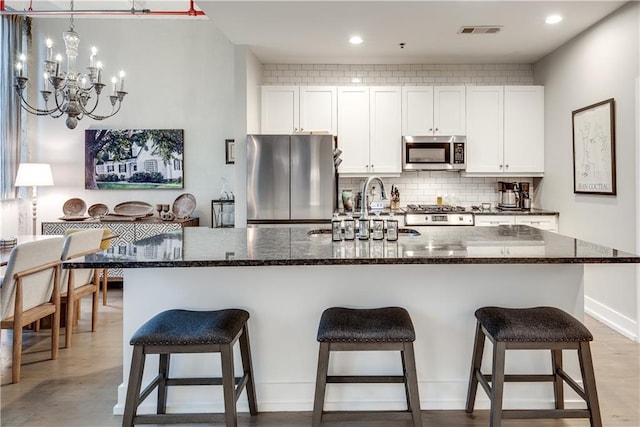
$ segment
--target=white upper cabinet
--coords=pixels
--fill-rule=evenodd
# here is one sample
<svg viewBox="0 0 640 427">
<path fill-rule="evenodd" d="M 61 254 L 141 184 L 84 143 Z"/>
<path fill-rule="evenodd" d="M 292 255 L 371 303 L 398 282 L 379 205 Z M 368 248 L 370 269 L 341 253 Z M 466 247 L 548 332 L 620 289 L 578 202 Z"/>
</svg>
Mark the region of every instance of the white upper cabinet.
<svg viewBox="0 0 640 427">
<path fill-rule="evenodd" d="M 369 107 L 369 87 L 355 86 L 351 87 L 338 87 L 338 146 L 342 151 L 341 157 L 342 161 L 338 169 L 340 173 L 357 173 L 368 172 L 369 162 L 369 122 L 370 118 Z"/>
<path fill-rule="evenodd" d="M 299 127 L 299 90 L 298 86 L 263 86 L 262 91 L 261 128 L 263 134 L 291 134 L 297 131 Z"/>
<path fill-rule="evenodd" d="M 370 88 L 370 173 L 401 173 L 401 149 L 402 145 L 401 124 L 401 92 L 400 87 L 396 86 L 390 87 L 378 86 Z"/>
<path fill-rule="evenodd" d="M 466 172 L 493 173 L 501 173 L 503 161 L 504 131 L 504 86 L 468 86 L 466 96 L 467 120 L 467 161 Z"/>
<path fill-rule="evenodd" d="M 393 173 L 401 173 L 401 92 L 400 87 L 371 87 L 353 86 L 353 87 L 338 87 L 338 145 L 343 152 L 341 156 L 342 162 L 339 168 L 339 173 L 366 174 L 374 173 L 379 174 Z"/>
<path fill-rule="evenodd" d="M 544 88 L 539 86 L 470 86 L 467 89 L 467 161 L 466 174 L 480 174 L 490 176 L 542 176 L 544 169 Z"/>
<path fill-rule="evenodd" d="M 505 172 L 512 173 L 544 173 L 544 86 L 505 86 L 504 134 L 505 142 L 504 154 L 505 164 Z"/>
<path fill-rule="evenodd" d="M 292 134 L 298 132 L 325 132 L 336 135 L 337 130 L 337 92 L 335 87 L 325 86 L 262 86 L 262 134 Z"/>
<path fill-rule="evenodd" d="M 336 87 L 319 86 L 302 86 L 299 88 L 300 104 L 300 131 L 305 132 L 326 132 L 335 135 L 337 132 L 337 91 Z"/>
<path fill-rule="evenodd" d="M 465 135 L 466 131 L 465 86 L 402 86 L 402 134 L 415 136 L 422 135 Z"/>
</svg>

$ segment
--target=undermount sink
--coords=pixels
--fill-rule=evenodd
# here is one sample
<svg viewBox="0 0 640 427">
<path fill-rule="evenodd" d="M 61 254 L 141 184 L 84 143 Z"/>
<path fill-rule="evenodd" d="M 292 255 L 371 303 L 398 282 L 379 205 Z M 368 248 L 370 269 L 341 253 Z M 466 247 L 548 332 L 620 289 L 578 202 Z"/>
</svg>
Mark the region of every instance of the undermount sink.
<svg viewBox="0 0 640 427">
<path fill-rule="evenodd" d="M 315 229 L 307 232 L 307 235 L 314 237 L 323 236 L 332 236 L 332 229 Z M 398 236 L 421 236 L 420 232 L 415 229 L 409 228 L 398 228 Z"/>
</svg>

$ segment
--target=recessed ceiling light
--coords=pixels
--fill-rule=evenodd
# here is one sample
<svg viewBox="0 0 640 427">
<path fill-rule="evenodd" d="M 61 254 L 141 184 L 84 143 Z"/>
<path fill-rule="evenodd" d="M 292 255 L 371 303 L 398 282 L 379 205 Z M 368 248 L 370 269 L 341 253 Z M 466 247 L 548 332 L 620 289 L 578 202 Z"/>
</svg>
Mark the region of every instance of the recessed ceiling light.
<svg viewBox="0 0 640 427">
<path fill-rule="evenodd" d="M 561 22 L 563 19 L 563 17 L 559 15 L 556 14 L 548 16 L 545 20 L 545 23 L 550 24 L 555 24 Z"/>
<path fill-rule="evenodd" d="M 351 80 L 352 83 L 361 83 L 361 79 L 357 77 L 353 77 Z"/>
<path fill-rule="evenodd" d="M 357 45 L 363 43 L 363 39 L 359 36 L 355 35 L 355 36 L 350 37 L 349 42 L 352 44 Z"/>
</svg>

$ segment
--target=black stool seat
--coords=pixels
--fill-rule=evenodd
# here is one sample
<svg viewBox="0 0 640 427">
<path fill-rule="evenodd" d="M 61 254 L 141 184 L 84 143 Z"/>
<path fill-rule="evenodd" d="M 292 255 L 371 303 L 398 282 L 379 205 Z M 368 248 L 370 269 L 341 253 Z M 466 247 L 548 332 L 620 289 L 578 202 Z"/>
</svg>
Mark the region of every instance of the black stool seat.
<svg viewBox="0 0 640 427">
<path fill-rule="evenodd" d="M 484 307 L 476 310 L 475 315 L 479 322 L 496 341 L 530 342 L 593 341 L 593 336 L 584 325 L 566 312 L 554 307 L 516 308 Z"/>
<path fill-rule="evenodd" d="M 318 342 L 415 342 L 415 331 L 409 314 L 405 309 L 398 307 L 388 307 L 372 309 L 354 309 L 338 307 L 334 307 L 323 311 L 319 325 L 317 337 Z"/>
<path fill-rule="evenodd" d="M 186 345 L 227 344 L 231 343 L 241 330 L 249 318 L 249 312 L 239 309 L 230 309 L 215 311 L 194 311 L 173 309 L 159 313 L 139 328 L 133 335 L 130 341 L 130 345 Z"/>
<path fill-rule="evenodd" d="M 161 312 L 142 325 L 133 335 L 130 340 L 133 350 L 127 393 L 122 424 L 127 427 L 136 424 L 160 424 L 211 423 L 223 420 L 227 427 L 237 427 L 237 416 L 236 403 L 243 390 L 246 389 L 250 414 L 257 415 L 257 407 L 247 325 L 250 313 L 241 309 L 229 309 L 213 311 L 195 311 L 174 309 Z M 197 385 L 222 386 L 225 412 L 221 414 L 211 413 L 167 413 L 168 387 L 177 386 L 198 386 Z M 169 377 L 171 356 L 176 353 L 219 353 L 222 373 L 220 377 Z M 158 375 L 141 391 L 146 356 L 150 354 L 159 354 Z M 157 388 L 156 414 L 137 415 L 138 406 Z M 238 341 L 240 345 L 240 354 L 242 361 L 242 376 L 235 377 L 233 346 Z"/>
<path fill-rule="evenodd" d="M 409 313 L 402 307 L 388 307 L 369 309 L 355 309 L 339 307 L 333 307 L 325 310 L 322 314 L 319 324 L 317 339 L 320 343 L 312 426 L 317 427 L 324 421 L 376 421 L 391 417 L 396 420 L 405 418 L 413 421 L 414 427 L 422 426 L 414 351 L 415 332 Z M 404 385 L 407 407 L 407 411 L 324 411 L 324 402 L 327 383 L 339 384 L 352 383 L 400 383 Z M 400 351 L 402 366 L 402 375 L 328 375 L 329 356 L 332 351 Z"/>
<path fill-rule="evenodd" d="M 483 307 L 475 311 L 477 322 L 466 407 L 468 413 L 473 412 L 478 385 L 484 389 L 490 400 L 490 427 L 499 427 L 503 419 L 572 418 L 589 418 L 591 427 L 602 427 L 590 346 L 593 336 L 583 324 L 569 314 L 557 308 L 550 307 L 517 308 Z M 503 409 L 504 382 L 552 382 L 554 394 L 554 409 Z M 506 350 L 550 350 L 551 360 L 551 374 L 505 374 Z M 583 385 L 581 387 L 563 368 L 563 350 L 576 350 L 580 365 Z M 563 387 L 566 382 L 586 403 L 586 409 L 565 409 Z M 492 374 L 483 374 L 481 369 L 485 338 L 493 343 Z"/>
</svg>

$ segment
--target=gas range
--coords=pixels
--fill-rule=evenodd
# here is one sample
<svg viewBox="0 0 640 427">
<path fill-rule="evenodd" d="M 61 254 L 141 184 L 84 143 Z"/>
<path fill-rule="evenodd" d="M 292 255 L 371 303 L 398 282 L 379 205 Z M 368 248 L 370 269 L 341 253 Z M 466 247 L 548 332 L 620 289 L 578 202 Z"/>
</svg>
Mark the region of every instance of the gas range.
<svg viewBox="0 0 640 427">
<path fill-rule="evenodd" d="M 439 225 L 462 226 L 474 226 L 474 217 L 472 213 L 467 211 L 464 207 L 458 206 L 434 205 L 408 205 L 405 214 L 405 224 L 408 226 L 434 226 Z"/>
</svg>

